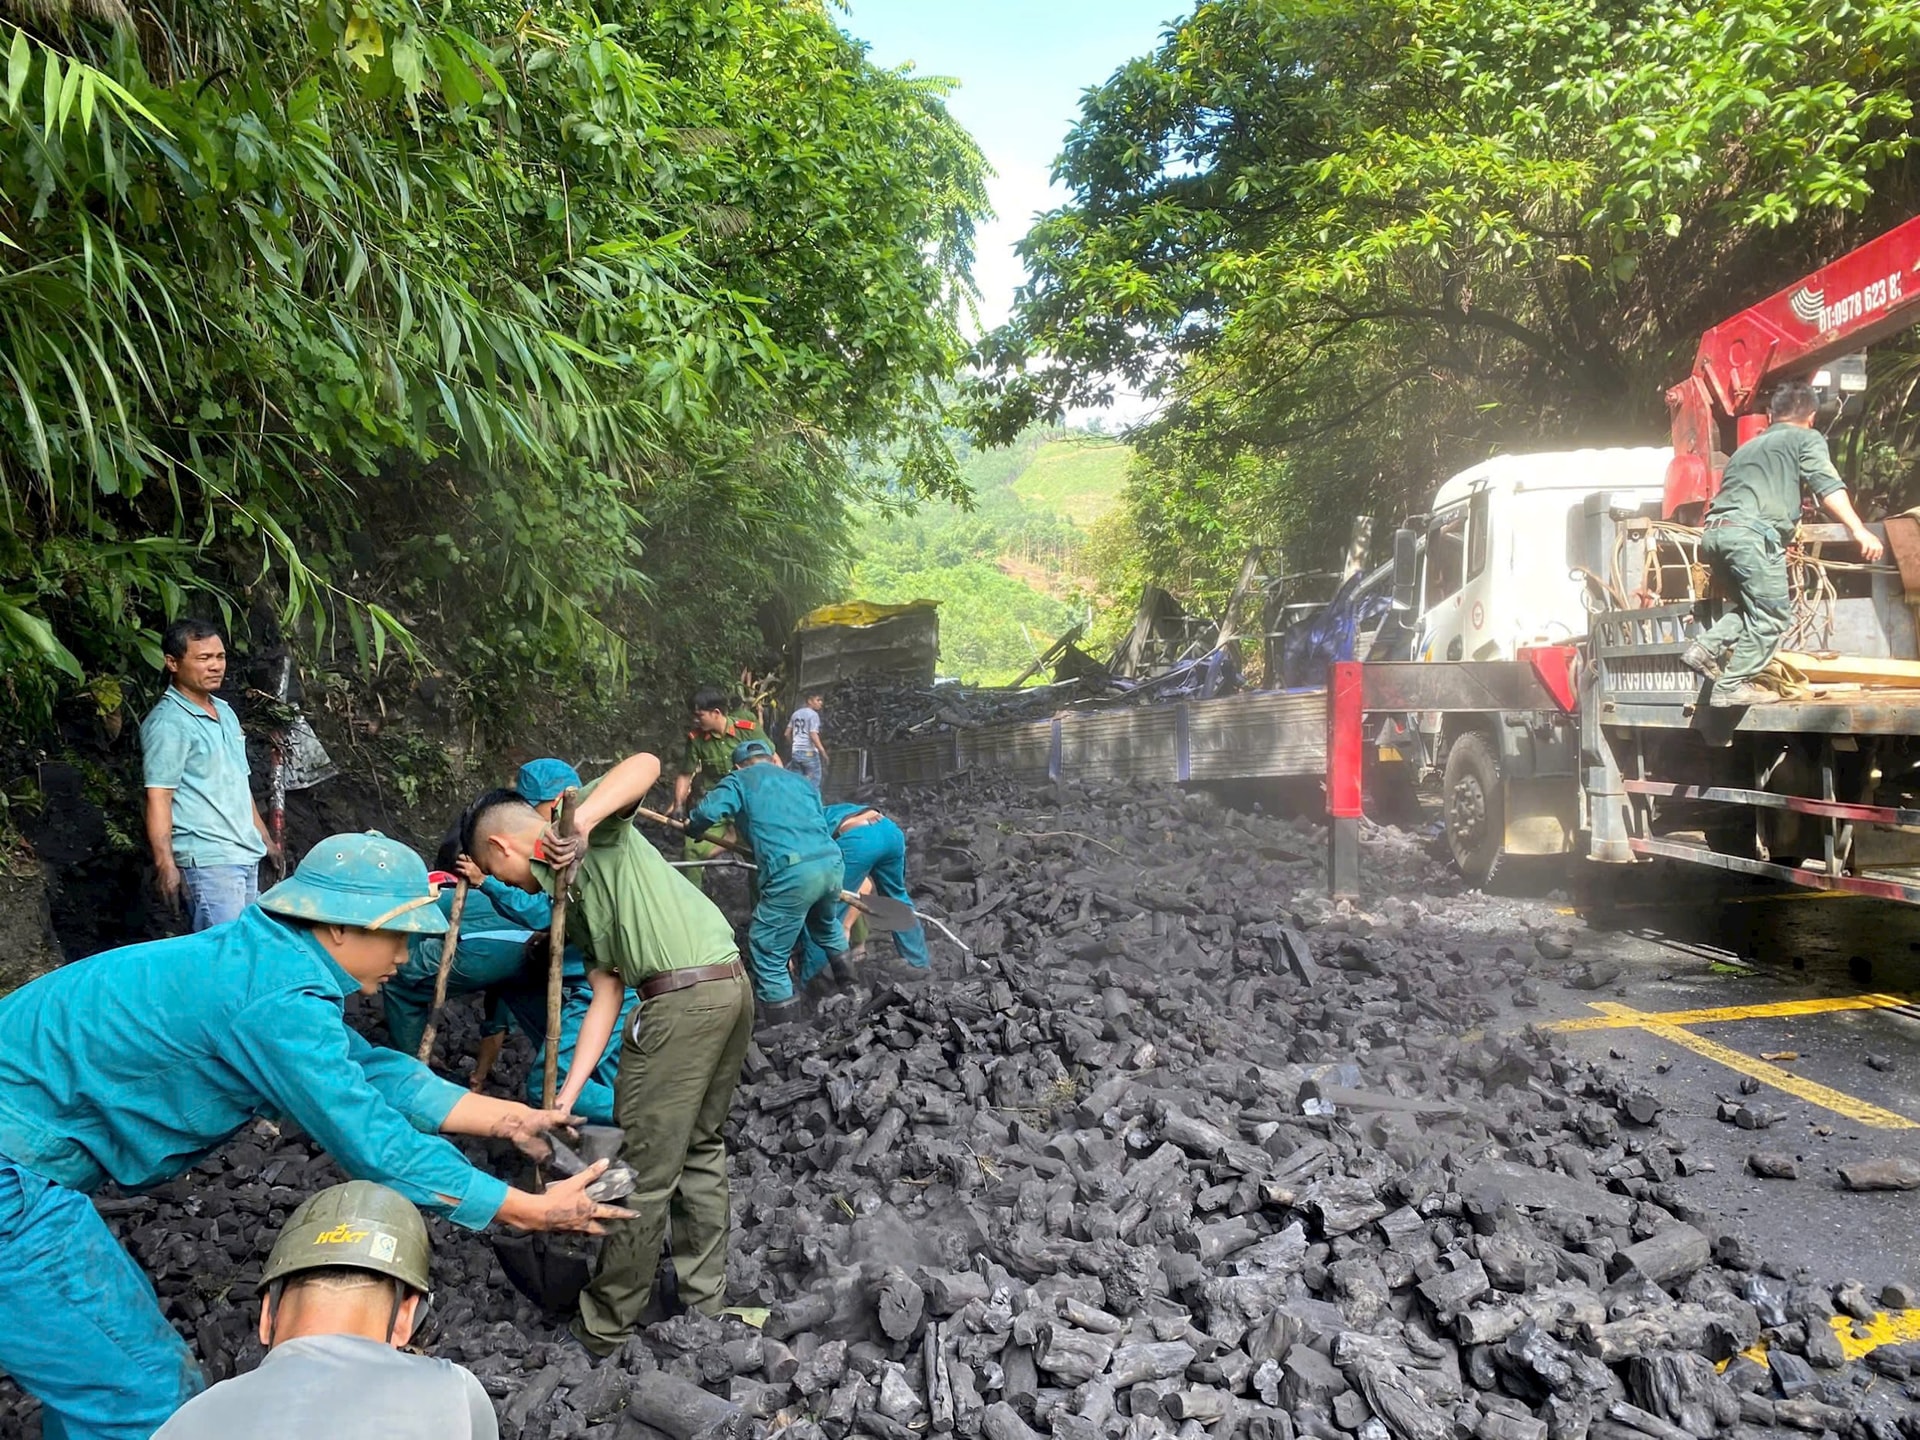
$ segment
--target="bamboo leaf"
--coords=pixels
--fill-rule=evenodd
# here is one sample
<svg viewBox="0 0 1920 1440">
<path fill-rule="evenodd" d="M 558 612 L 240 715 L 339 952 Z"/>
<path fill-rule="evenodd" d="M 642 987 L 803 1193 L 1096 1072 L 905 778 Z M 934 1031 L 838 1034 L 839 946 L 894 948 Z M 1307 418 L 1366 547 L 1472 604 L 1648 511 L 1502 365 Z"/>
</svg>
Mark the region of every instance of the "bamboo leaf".
<svg viewBox="0 0 1920 1440">
<path fill-rule="evenodd" d="M 84 680 L 84 671 L 76 657 L 57 638 L 47 621 L 25 609 L 20 601 L 13 597 L 0 596 L 0 628 L 39 657 L 76 681 Z"/>
<path fill-rule="evenodd" d="M 51 498 L 53 479 L 53 470 L 47 433 L 35 396 L 34 388 L 27 384 L 11 357 L 0 350 L 0 366 L 4 366 L 21 401 L 22 411 L 33 446 L 33 457 L 36 469 L 47 483 Z"/>
<path fill-rule="evenodd" d="M 58 54 L 51 50 L 43 50 L 43 130 L 48 137 L 55 136 L 59 127 L 59 107 L 62 84 L 61 60 Z"/>
<path fill-rule="evenodd" d="M 16 26 L 9 53 L 7 85 L 7 108 L 9 113 L 17 113 L 24 90 L 30 76 L 32 59 L 32 51 L 25 30 Z"/>
<path fill-rule="evenodd" d="M 58 123 L 54 128 L 64 130 L 72 115 L 81 84 L 88 70 L 80 62 L 69 60 L 61 88 L 58 104 Z"/>
</svg>

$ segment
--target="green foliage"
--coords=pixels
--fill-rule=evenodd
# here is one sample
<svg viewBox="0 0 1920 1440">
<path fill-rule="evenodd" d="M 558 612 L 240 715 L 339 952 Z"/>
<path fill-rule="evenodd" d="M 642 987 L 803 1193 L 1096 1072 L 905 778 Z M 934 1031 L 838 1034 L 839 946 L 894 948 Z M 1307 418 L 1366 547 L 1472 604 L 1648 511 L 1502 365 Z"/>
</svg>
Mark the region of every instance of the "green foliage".
<svg viewBox="0 0 1920 1440">
<path fill-rule="evenodd" d="M 1189 450 L 1178 433 L 1153 439 L 1133 463 L 1118 508 L 1094 527 L 1087 561 L 1103 592 L 1131 603 L 1148 581 L 1178 595 L 1191 611 L 1216 617 L 1222 614 L 1248 551 L 1257 546 L 1275 555 L 1289 538 L 1303 532 L 1299 506 L 1289 498 L 1285 470 L 1249 450 L 1222 459 L 1204 447 Z M 1122 638 L 1134 619 L 1130 604 L 1111 606 L 1104 616 L 1109 624 L 1096 634 L 1110 645 Z"/>
<path fill-rule="evenodd" d="M 903 509 L 872 505 L 859 517 L 859 558 L 850 581 L 857 597 L 893 604 L 927 597 L 941 602 L 942 671 L 977 684 L 1011 682 L 1059 634 L 1096 607 L 1084 578 L 1083 533 L 1068 517 L 1029 493 L 1036 469 L 1062 505 L 1085 502 L 1098 483 L 1112 487 L 1116 447 L 1084 435 L 1037 428 L 1009 446 L 967 453 L 960 472 L 970 489 L 966 505 L 938 500 Z M 1098 456 L 1097 472 L 1092 477 L 1073 462 L 1089 452 Z M 1052 456 L 1071 456 L 1066 464 L 1047 465 Z"/>
<path fill-rule="evenodd" d="M 410 810 L 420 804 L 423 798 L 444 791 L 455 779 L 458 771 L 446 747 L 417 731 L 382 733 L 375 770 L 382 771 L 393 786 L 402 805 Z"/>
<path fill-rule="evenodd" d="M 0 0 L 0 503 L 0 650 L 23 720 L 87 674 L 131 674 L 166 617 L 265 595 L 308 647 L 376 683 L 400 654 L 448 671 L 498 721 L 535 690 L 611 700 L 610 680 L 652 676 L 685 635 L 739 627 L 664 628 L 667 589 L 708 588 L 708 604 L 739 612 L 825 593 L 844 562 L 840 514 L 857 480 L 848 456 L 891 447 L 912 491 L 956 492 L 940 388 L 960 353 L 974 220 L 985 212 L 978 151 L 945 112 L 940 84 L 874 68 L 817 4 L 770 0 L 627 0 L 523 9 L 474 0 L 162 1 L 133 26 Z"/>
<path fill-rule="evenodd" d="M 941 673 L 978 685 L 1008 684 L 1075 618 L 1072 607 L 983 560 L 970 561 L 923 570 L 893 570 L 881 565 L 862 565 L 858 581 L 860 597 L 895 604 L 923 597 L 941 600 Z"/>
<path fill-rule="evenodd" d="M 1050 441 L 1041 447 L 1014 487 L 1019 495 L 1081 527 L 1092 525 L 1116 507 L 1133 451 L 1123 443 L 1091 437 L 1071 436 Z"/>
<path fill-rule="evenodd" d="M 1700 330 L 1915 211 L 1913 97 L 1920 80 L 1920 11 L 1905 0 L 1847 0 L 1812 8 L 1777 0 L 1490 0 L 1470 6 L 1423 0 L 1202 0 L 1159 47 L 1090 92 L 1058 165 L 1073 202 L 1037 222 L 1022 246 L 1033 277 L 1012 321 L 983 345 L 973 415 L 988 440 L 1099 398 L 1119 380 L 1165 398 L 1133 476 L 1128 507 L 1151 574 L 1170 580 L 1197 562 L 1215 590 L 1242 540 L 1272 532 L 1302 559 L 1330 556 L 1356 511 L 1392 516 L 1419 506 L 1438 479 L 1496 448 L 1655 441 L 1665 433 L 1660 394 L 1685 371 Z"/>
</svg>

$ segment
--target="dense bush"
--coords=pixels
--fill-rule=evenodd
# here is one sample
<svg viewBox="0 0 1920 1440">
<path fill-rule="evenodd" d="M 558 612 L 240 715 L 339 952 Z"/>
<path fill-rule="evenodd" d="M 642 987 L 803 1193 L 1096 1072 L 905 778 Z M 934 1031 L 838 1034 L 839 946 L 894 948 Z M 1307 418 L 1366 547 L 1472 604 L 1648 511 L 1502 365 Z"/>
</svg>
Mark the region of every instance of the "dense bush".
<svg viewBox="0 0 1920 1440">
<path fill-rule="evenodd" d="M 937 495 L 956 486 L 940 389 L 956 360 L 983 162 L 931 83 L 873 67 L 819 4 L 771 0 L 629 0 L 527 7 L 476 0 L 159 0 L 131 15 L 112 0 L 0 0 L 0 499 L 0 660 L 12 691 L 11 739 L 44 727 L 56 698 L 87 691 L 103 709 L 154 674 L 157 627 L 185 607 L 266 600 L 307 653 L 374 685 L 403 648 L 472 701 L 482 722 L 506 718 L 533 693 L 611 705 L 633 684 L 671 686 L 759 641 L 755 616 L 786 613 L 832 589 L 844 563 L 844 518 L 864 452 L 898 455 L 901 484 Z"/>
</svg>

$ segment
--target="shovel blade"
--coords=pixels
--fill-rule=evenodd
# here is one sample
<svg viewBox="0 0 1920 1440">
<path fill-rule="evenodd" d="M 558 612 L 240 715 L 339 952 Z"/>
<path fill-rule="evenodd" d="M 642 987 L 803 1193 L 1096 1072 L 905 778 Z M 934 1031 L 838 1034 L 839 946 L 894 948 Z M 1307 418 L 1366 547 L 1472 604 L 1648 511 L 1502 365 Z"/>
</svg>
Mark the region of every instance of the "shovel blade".
<svg viewBox="0 0 1920 1440">
<path fill-rule="evenodd" d="M 898 900 L 876 895 L 854 896 L 843 892 L 842 899 L 863 914 L 870 930 L 882 933 L 908 932 L 921 926 L 921 918 L 911 906 Z"/>
<path fill-rule="evenodd" d="M 493 1251 L 510 1283 L 529 1300 L 551 1314 L 569 1313 L 577 1307 L 579 1296 L 592 1277 L 593 1259 L 589 1246 L 582 1240 L 541 1233 L 489 1236 Z"/>
</svg>

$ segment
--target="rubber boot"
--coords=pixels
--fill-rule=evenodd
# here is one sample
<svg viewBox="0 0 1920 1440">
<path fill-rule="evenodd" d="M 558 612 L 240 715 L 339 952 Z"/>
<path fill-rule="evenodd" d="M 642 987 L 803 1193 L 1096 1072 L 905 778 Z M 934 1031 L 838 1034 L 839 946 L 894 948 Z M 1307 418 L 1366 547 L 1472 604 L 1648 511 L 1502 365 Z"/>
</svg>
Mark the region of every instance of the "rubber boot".
<svg viewBox="0 0 1920 1440">
<path fill-rule="evenodd" d="M 797 994 L 787 1000 L 778 1002 L 756 1002 L 754 1020 L 754 1031 L 770 1030 L 779 1026 L 805 1019 L 810 1011 L 803 997 Z"/>
</svg>

